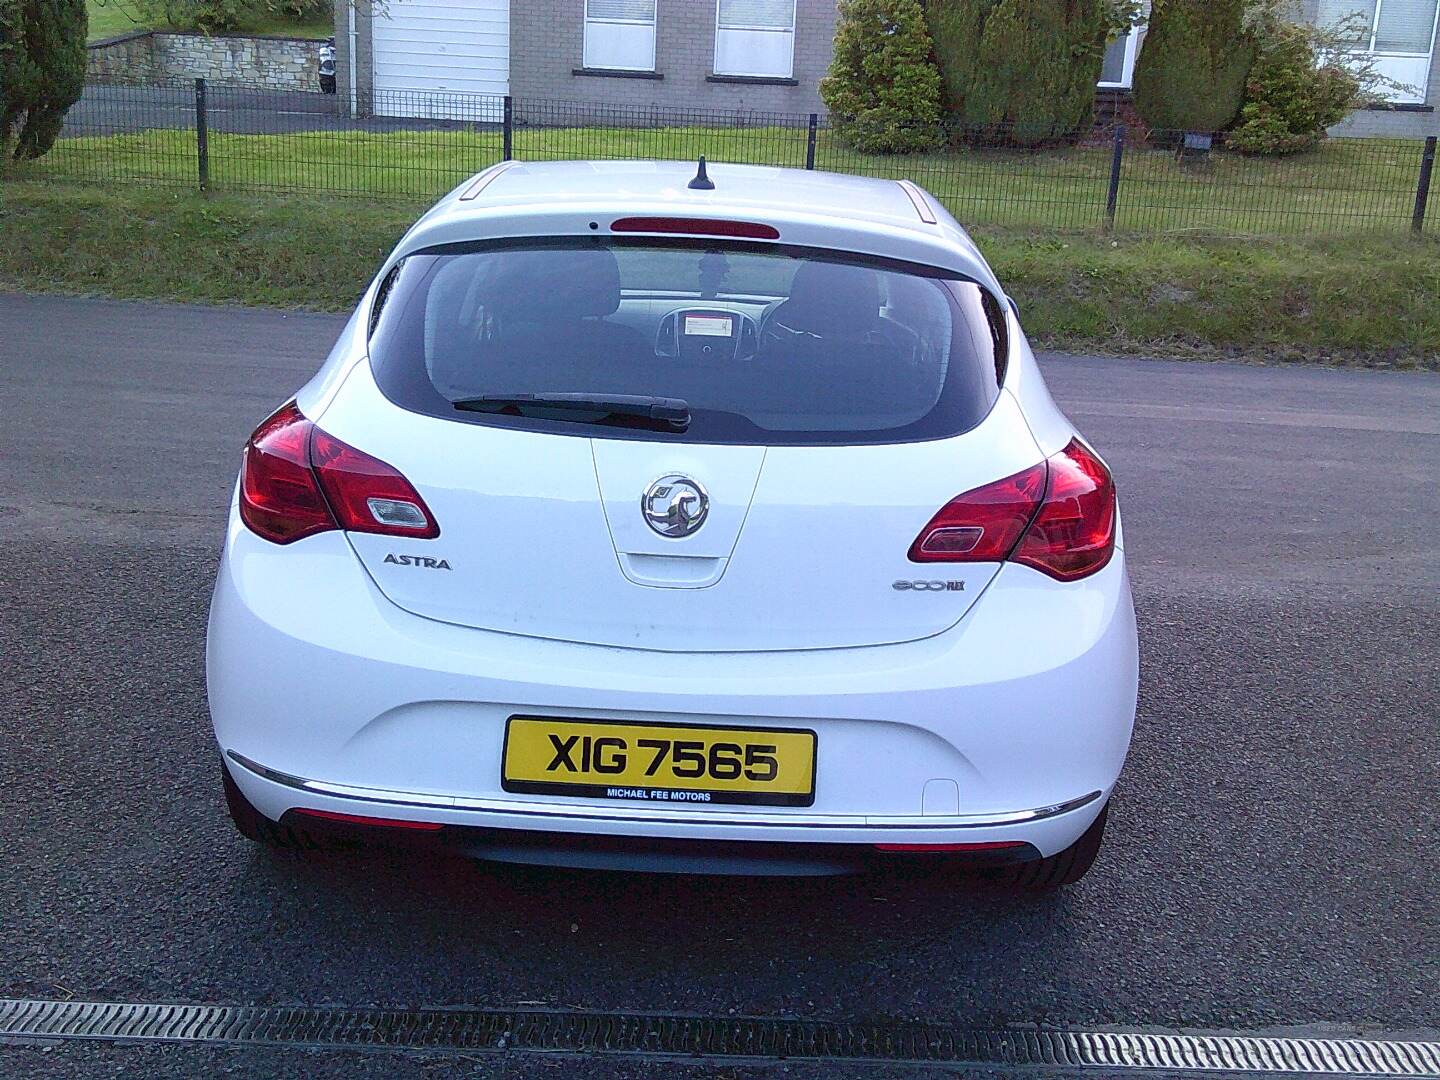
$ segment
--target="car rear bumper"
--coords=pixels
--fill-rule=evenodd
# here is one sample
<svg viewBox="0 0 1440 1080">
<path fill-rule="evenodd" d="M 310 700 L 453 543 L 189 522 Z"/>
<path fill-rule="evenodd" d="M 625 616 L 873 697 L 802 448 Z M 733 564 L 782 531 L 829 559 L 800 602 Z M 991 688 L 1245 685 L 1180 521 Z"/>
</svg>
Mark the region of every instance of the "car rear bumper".
<svg viewBox="0 0 1440 1080">
<path fill-rule="evenodd" d="M 458 627 L 402 612 L 379 593 L 340 533 L 318 534 L 281 550 L 252 535 L 233 520 L 212 606 L 207 662 L 210 702 L 217 738 L 235 781 L 258 810 L 275 821 L 298 808 L 522 832 L 681 840 L 846 845 L 1024 842 L 1045 856 L 1067 847 L 1091 824 L 1109 795 L 1129 747 L 1137 680 L 1134 618 L 1122 558 L 1087 580 L 1062 587 L 1025 567 L 1007 565 L 963 620 L 945 633 L 901 645 L 779 653 L 668 653 L 589 646 Z M 506 793 L 498 782 L 505 723 L 513 715 L 808 728 L 819 735 L 815 805 L 807 807 L 672 806 Z"/>
<path fill-rule="evenodd" d="M 366 816 L 301 809 L 288 810 L 281 823 L 322 844 L 373 843 L 391 847 L 414 848 L 492 861 L 572 868 L 677 873 L 807 876 L 929 868 L 981 870 L 1034 861 L 1043 857 L 1029 841 L 970 843 L 958 846 L 893 844 L 879 839 L 871 842 L 820 842 L 811 837 L 788 840 L 696 836 L 692 833 L 683 837 L 637 835 L 496 826 L 491 815 L 475 815 L 485 824 L 426 822 L 423 828 L 390 819 L 367 816 L 386 812 L 385 804 L 365 803 L 351 809 L 369 811 Z M 503 813 L 498 820 L 509 821 L 518 815 Z"/>
<path fill-rule="evenodd" d="M 658 841 L 642 849 L 649 858 L 667 851 L 661 840 L 682 837 L 739 844 L 728 856 L 712 850 L 710 857 L 762 859 L 761 848 L 781 846 L 852 847 L 869 854 L 905 854 L 887 847 L 934 849 L 912 853 L 941 855 L 951 845 L 958 856 L 984 855 L 980 861 L 996 865 L 1040 856 L 1026 837 L 1059 826 L 1067 836 L 1080 820 L 1088 826 L 1103 805 L 1105 793 L 1098 790 L 1060 804 L 991 817 L 911 818 L 880 821 L 775 819 L 746 813 L 716 814 L 637 812 L 620 807 L 563 807 L 548 803 L 442 797 L 431 794 L 355 788 L 286 774 L 231 751 L 226 754 L 228 769 L 252 803 L 290 804 L 281 817 L 304 808 L 293 823 L 314 830 L 318 822 L 304 811 L 397 822 L 413 821 L 445 824 L 452 829 L 449 846 L 465 845 L 488 857 L 504 859 L 507 846 L 516 852 L 513 861 L 573 864 L 586 861 L 581 848 L 571 849 L 557 838 L 562 835 Z M 587 844 L 594 854 L 593 866 L 605 866 L 614 861 L 598 853 L 606 849 Z M 835 851 L 831 856 L 849 863 L 860 853 Z M 540 849 L 547 846 L 557 857 L 549 860 Z M 610 848 L 621 859 L 625 847 Z M 417 839 L 402 832 L 391 838 Z M 776 853 L 767 849 L 762 857 L 771 859 Z M 550 837 L 543 845 L 535 837 Z"/>
</svg>

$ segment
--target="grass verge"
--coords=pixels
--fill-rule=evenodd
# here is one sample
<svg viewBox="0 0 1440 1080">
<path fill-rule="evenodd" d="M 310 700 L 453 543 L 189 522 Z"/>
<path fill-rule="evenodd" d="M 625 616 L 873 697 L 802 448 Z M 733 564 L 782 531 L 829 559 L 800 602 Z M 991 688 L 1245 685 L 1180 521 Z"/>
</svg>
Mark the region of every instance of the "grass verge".
<svg viewBox="0 0 1440 1080">
<path fill-rule="evenodd" d="M 1125 151 L 1115 225 L 1120 232 L 1188 231 L 1211 234 L 1312 235 L 1321 233 L 1406 232 L 1410 224 L 1423 147 L 1421 140 L 1335 139 L 1306 154 L 1271 160 L 1216 151 L 1203 166 L 1183 165 L 1166 149 L 1132 147 Z M 442 129 L 297 131 L 280 134 L 237 134 L 222 130 L 266 120 L 247 92 L 214 88 L 208 147 L 210 177 L 217 190 L 434 197 L 502 157 L 502 135 L 496 124 L 452 123 Z M 821 170 L 916 180 L 970 227 L 1097 229 L 1104 225 L 1112 149 L 1093 145 L 1033 150 L 963 149 L 943 154 L 892 156 L 860 155 L 821 131 L 816 162 Z M 806 131 L 781 127 L 599 127 L 519 126 L 514 133 L 514 155 L 523 161 L 560 158 L 690 160 L 804 166 Z M 193 184 L 197 141 L 189 128 L 64 137 L 31 171 L 38 178 L 77 180 L 120 178 L 130 181 Z M 121 127 L 153 120 L 143 101 L 120 97 L 91 122 Z M 454 108 L 479 113 L 479 105 L 459 103 Z"/>
<path fill-rule="evenodd" d="M 1440 240 L 1403 237 L 1356 239 L 1208 239 L 1164 237 L 1112 240 L 1085 235 L 981 230 L 976 239 L 1020 306 L 1028 331 L 1037 347 L 1122 354 L 1236 358 L 1440 370 Z M 18 180 L 7 183 L 0 206 L 0 288 L 97 294 L 109 296 L 344 311 L 352 304 L 381 259 L 423 206 L 420 202 L 230 195 L 201 196 L 183 191 L 139 187 L 109 188 Z"/>
</svg>

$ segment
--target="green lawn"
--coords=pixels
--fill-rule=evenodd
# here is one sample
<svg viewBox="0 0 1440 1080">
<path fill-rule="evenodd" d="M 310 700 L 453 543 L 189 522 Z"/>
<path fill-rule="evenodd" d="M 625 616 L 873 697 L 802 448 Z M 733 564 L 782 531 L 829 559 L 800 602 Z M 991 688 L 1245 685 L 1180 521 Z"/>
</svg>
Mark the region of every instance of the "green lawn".
<svg viewBox="0 0 1440 1080">
<path fill-rule="evenodd" d="M 246 21 L 233 32 L 243 34 L 268 35 L 322 39 L 334 36 L 333 16 L 329 12 L 297 22 L 275 16 L 257 17 Z"/>
<path fill-rule="evenodd" d="M 138 30 L 168 29 L 144 18 L 134 0 L 86 0 L 89 21 L 88 40 L 92 42 Z M 242 33 L 317 38 L 325 38 L 333 35 L 333 24 L 328 14 L 299 23 L 270 16 L 261 17 L 249 20 L 235 32 Z"/>
<path fill-rule="evenodd" d="M 1348 363 L 1440 370 L 1440 240 L 1399 235 L 1334 238 L 1265 238 L 1063 235 L 1054 231 L 985 228 L 976 239 L 1019 305 L 1036 346 L 1133 354 Z M 361 292 L 378 263 L 430 197 L 375 199 L 222 194 L 205 197 L 180 187 L 108 186 L 11 179 L 0 196 L 0 288 L 81 292 L 115 296 L 346 310 Z"/>
<path fill-rule="evenodd" d="M 91 42 L 151 27 L 139 13 L 132 0 L 86 0 L 89 27 L 88 38 Z"/>
<path fill-rule="evenodd" d="M 1122 232 L 1178 232 L 1231 235 L 1349 234 L 1404 231 L 1410 220 L 1421 149 L 1419 142 L 1336 139 L 1307 154 L 1283 159 L 1259 159 L 1217 152 L 1205 167 L 1182 166 L 1166 150 L 1127 149 L 1115 225 Z M 432 198 L 501 157 L 501 135 L 494 126 L 472 125 L 459 130 L 374 133 L 350 131 L 263 135 L 210 134 L 210 176 L 215 189 Z M 816 158 L 820 169 L 913 179 L 932 192 L 967 226 L 1093 230 L 1104 226 L 1111 148 L 1092 146 L 1033 151 L 970 150 L 908 157 L 865 156 L 843 148 L 822 132 Z M 712 160 L 801 166 L 805 158 L 805 131 L 785 128 L 516 128 L 514 153 L 520 158 L 694 158 L 703 152 Z M 70 179 L 122 179 L 188 185 L 195 177 L 195 139 L 190 131 L 153 131 L 134 135 L 64 138 L 36 168 L 39 174 Z M 1440 205 L 1431 210 L 1440 229 Z"/>
</svg>

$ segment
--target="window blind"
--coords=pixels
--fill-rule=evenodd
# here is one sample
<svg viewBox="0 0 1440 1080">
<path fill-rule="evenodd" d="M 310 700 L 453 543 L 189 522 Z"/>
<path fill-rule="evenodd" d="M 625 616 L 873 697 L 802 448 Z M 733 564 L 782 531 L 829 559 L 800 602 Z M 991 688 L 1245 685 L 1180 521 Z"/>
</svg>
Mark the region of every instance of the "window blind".
<svg viewBox="0 0 1440 1080">
<path fill-rule="evenodd" d="M 1436 0 L 1384 0 L 1380 7 L 1375 46 L 1376 52 L 1429 53 L 1431 49 L 1436 13 Z"/>
<path fill-rule="evenodd" d="M 1375 0 L 1320 0 L 1316 22 L 1323 27 L 1335 27 L 1344 22 L 1348 33 L 1352 34 L 1356 43 L 1368 48 L 1370 32 L 1375 12 Z"/>
<path fill-rule="evenodd" d="M 587 18 L 600 21 L 655 22 L 656 0 L 587 0 Z"/>
<path fill-rule="evenodd" d="M 774 30 L 794 30 L 794 0 L 718 0 L 718 13 L 719 25 L 722 29 L 741 28 L 760 28 Z"/>
</svg>

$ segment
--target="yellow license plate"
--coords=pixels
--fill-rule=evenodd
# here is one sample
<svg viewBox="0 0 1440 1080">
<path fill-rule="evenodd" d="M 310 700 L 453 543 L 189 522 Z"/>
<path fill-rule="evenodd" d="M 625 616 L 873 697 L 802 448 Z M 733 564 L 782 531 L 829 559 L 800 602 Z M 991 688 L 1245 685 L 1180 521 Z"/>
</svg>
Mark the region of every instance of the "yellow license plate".
<svg viewBox="0 0 1440 1080">
<path fill-rule="evenodd" d="M 729 803 L 800 806 L 813 805 L 817 738 L 812 731 L 593 721 L 515 716 L 508 720 L 502 766 L 502 787 L 509 792 L 686 804 Z"/>
</svg>

